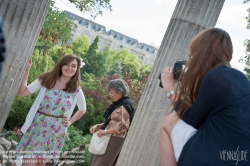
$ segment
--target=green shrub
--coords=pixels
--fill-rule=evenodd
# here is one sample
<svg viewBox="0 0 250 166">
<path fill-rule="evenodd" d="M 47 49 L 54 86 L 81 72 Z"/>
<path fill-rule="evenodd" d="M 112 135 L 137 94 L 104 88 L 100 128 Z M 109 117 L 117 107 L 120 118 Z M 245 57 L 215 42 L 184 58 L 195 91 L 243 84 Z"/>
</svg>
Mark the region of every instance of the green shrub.
<svg viewBox="0 0 250 166">
<path fill-rule="evenodd" d="M 10 131 L 12 132 L 8 135 L 2 137 L 4 138 L 9 141 L 15 140 L 13 141 L 19 142 L 19 141 L 15 135 L 13 131 Z"/>
<path fill-rule="evenodd" d="M 68 130 L 65 140 L 64 146 L 63 147 L 63 151 L 70 151 L 72 149 L 81 145 L 84 145 L 89 144 L 91 139 L 92 135 L 88 134 L 84 136 L 82 136 L 82 131 L 77 128 L 73 125 L 69 127 Z M 88 148 L 84 148 L 82 152 L 81 150 L 81 154 L 84 156 L 80 156 L 80 159 L 84 160 L 86 162 L 82 163 L 78 163 L 77 165 L 82 166 L 86 166 L 90 165 L 90 163 L 92 159 L 93 155 L 88 151 Z"/>
<path fill-rule="evenodd" d="M 37 93 L 35 93 L 30 95 L 29 95 L 25 97 L 16 97 L 13 103 L 12 107 L 8 116 L 5 124 L 4 127 L 6 130 L 10 130 L 13 131 L 15 127 L 20 125 L 24 124 L 26 116 L 27 116 L 28 112 L 30 109 L 33 103 L 34 102 L 37 95 Z"/>
</svg>

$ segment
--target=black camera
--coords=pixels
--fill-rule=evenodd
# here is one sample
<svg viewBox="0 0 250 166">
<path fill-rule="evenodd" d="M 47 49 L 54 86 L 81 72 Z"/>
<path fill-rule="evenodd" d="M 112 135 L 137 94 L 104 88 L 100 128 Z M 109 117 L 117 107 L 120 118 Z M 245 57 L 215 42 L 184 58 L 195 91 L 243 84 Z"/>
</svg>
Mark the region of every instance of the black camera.
<svg viewBox="0 0 250 166">
<path fill-rule="evenodd" d="M 183 65 L 185 65 L 187 61 L 183 60 L 179 60 L 181 61 L 177 61 L 174 63 L 173 72 L 175 81 L 176 80 L 178 80 L 183 69 Z M 161 72 L 158 77 L 160 81 L 159 87 L 160 86 L 162 89 L 163 87 L 161 81 Z"/>
</svg>

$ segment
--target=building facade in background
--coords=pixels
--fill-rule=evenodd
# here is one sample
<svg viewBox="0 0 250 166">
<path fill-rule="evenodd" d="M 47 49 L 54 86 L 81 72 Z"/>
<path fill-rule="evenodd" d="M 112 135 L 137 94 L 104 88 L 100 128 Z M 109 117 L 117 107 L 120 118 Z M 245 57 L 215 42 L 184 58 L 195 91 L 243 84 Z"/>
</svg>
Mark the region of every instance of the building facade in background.
<svg viewBox="0 0 250 166">
<path fill-rule="evenodd" d="M 109 47 L 112 50 L 116 50 L 127 49 L 133 54 L 137 55 L 139 60 L 141 61 L 143 65 L 148 64 L 152 66 L 156 57 L 158 50 L 159 49 L 144 43 L 140 43 L 135 39 L 118 32 L 113 30 L 106 31 L 106 30 L 105 26 L 101 25 L 89 20 L 74 14 L 68 11 L 65 11 L 66 15 L 77 25 L 73 28 L 73 40 L 74 40 L 78 37 L 84 35 L 88 37 L 92 43 L 96 36 L 99 36 L 99 42 L 98 44 L 99 50 L 104 50 L 105 47 Z"/>
</svg>

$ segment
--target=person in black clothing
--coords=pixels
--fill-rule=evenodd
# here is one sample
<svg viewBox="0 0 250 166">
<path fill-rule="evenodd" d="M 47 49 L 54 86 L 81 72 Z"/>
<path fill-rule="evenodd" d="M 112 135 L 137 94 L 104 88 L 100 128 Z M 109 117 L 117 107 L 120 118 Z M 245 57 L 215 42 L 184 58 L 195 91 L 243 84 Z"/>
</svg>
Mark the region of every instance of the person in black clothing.
<svg viewBox="0 0 250 166">
<path fill-rule="evenodd" d="M 159 143 L 161 166 L 236 166 L 250 166 L 250 98 L 250 83 L 248 78 L 241 72 L 230 67 L 230 62 L 232 58 L 233 48 L 229 34 L 224 30 L 217 28 L 212 28 L 203 31 L 193 38 L 190 47 L 190 53 L 189 58 L 176 86 L 173 76 L 173 69 L 170 67 L 165 68 L 161 77 L 162 84 L 170 100 L 173 104 L 173 110 L 163 120 L 159 136 Z"/>
<path fill-rule="evenodd" d="M 129 88 L 126 82 L 122 79 L 114 79 L 108 82 L 107 89 L 110 99 L 114 102 L 107 108 L 104 114 L 105 122 L 103 123 L 97 124 L 90 128 L 90 133 L 92 134 L 96 131 L 99 137 L 106 134 L 112 134 L 106 150 L 105 154 L 101 155 L 95 155 L 91 163 L 91 166 L 112 166 L 116 165 L 116 161 L 118 157 L 120 152 L 128 130 L 132 121 L 134 114 L 134 107 L 131 98 L 125 95 L 129 92 Z"/>
</svg>

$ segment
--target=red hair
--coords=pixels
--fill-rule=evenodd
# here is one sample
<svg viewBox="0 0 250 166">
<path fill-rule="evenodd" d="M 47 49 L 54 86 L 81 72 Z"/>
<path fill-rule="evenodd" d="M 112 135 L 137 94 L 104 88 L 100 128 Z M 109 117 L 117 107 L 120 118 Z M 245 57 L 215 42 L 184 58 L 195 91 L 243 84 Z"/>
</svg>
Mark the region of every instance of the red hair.
<svg viewBox="0 0 250 166">
<path fill-rule="evenodd" d="M 190 51 L 189 58 L 187 62 L 183 71 L 180 76 L 177 87 L 177 90 L 179 90 L 179 96 L 181 100 L 180 110 L 177 114 L 181 117 L 188 108 L 192 107 L 197 97 L 202 80 L 206 74 L 206 73 L 222 64 L 229 64 L 232 58 L 233 50 L 232 42 L 230 37 L 228 33 L 222 29 L 216 28 L 212 28 L 203 31 L 194 37 L 191 43 L 190 47 Z"/>
</svg>

